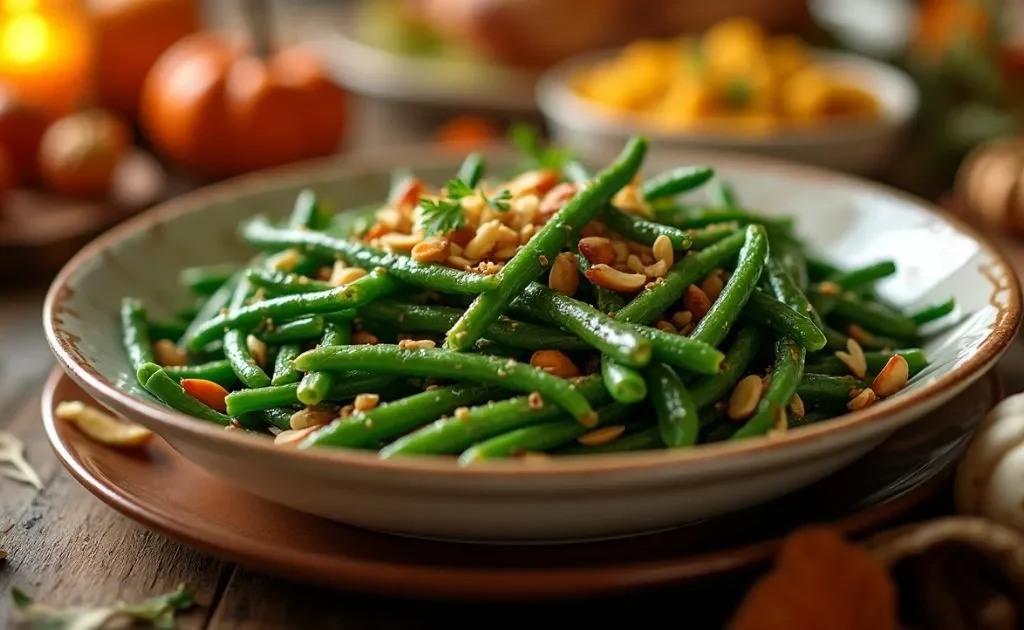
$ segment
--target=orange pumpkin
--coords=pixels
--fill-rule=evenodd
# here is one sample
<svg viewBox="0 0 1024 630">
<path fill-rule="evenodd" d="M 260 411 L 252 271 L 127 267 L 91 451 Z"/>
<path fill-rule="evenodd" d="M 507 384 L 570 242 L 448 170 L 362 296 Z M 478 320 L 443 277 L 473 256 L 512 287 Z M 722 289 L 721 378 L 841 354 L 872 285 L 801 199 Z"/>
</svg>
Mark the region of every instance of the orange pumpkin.
<svg viewBox="0 0 1024 630">
<path fill-rule="evenodd" d="M 189 36 L 171 47 L 156 63 L 144 86 L 140 117 L 143 128 L 158 150 L 182 166 L 204 177 L 224 177 L 333 153 L 338 147 L 346 127 L 347 95 L 329 79 L 317 55 L 301 47 L 286 48 L 264 60 L 246 53 L 248 47 L 223 35 L 203 34 Z"/>
<path fill-rule="evenodd" d="M 0 147 L 6 152 L 11 179 L 14 185 L 30 185 L 37 181 L 36 158 L 41 138 L 51 121 L 49 116 L 43 110 L 27 104 L 18 99 L 12 90 L 0 85 Z"/>
<path fill-rule="evenodd" d="M 67 195 L 85 197 L 102 197 L 107 195 L 117 168 L 127 154 L 130 146 L 130 134 L 126 125 L 112 114 L 102 110 L 91 110 L 71 115 L 60 119 L 47 130 L 40 145 L 39 160 L 40 170 L 45 182 L 50 189 Z"/>
<path fill-rule="evenodd" d="M 178 40 L 199 30 L 199 12 L 196 0 L 91 0 L 89 5 L 94 27 L 97 60 L 95 80 L 98 100 L 101 105 L 127 117 L 134 117 L 146 75 L 162 53 Z"/>
</svg>

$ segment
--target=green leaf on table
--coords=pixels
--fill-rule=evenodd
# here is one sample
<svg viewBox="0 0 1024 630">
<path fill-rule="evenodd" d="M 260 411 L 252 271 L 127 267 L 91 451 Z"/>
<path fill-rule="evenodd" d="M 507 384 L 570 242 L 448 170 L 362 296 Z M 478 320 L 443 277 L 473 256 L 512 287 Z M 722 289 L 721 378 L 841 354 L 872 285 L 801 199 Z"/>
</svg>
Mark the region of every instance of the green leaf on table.
<svg viewBox="0 0 1024 630">
<path fill-rule="evenodd" d="M 37 473 L 28 462 L 24 455 L 25 449 L 24 444 L 10 432 L 0 431 L 0 476 L 33 486 L 37 490 L 42 490 L 43 485 Z"/>
<path fill-rule="evenodd" d="M 138 623 L 148 623 L 150 627 L 166 630 L 175 628 L 175 613 L 189 611 L 195 604 L 192 591 L 182 584 L 176 591 L 134 603 L 119 601 L 112 604 L 98 607 L 60 610 L 37 602 L 25 592 L 15 586 L 11 591 L 18 621 L 25 626 L 38 630 L 100 630 L 115 621 L 130 621 Z"/>
</svg>

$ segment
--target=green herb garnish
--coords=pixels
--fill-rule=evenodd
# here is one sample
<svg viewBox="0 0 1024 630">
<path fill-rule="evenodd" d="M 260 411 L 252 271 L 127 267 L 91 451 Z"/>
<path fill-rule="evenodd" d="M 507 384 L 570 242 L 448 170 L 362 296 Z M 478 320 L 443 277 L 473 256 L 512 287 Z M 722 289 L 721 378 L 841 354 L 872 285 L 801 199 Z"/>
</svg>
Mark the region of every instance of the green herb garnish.
<svg viewBox="0 0 1024 630">
<path fill-rule="evenodd" d="M 575 158 L 574 154 L 566 148 L 543 146 L 539 135 L 534 127 L 524 123 L 517 123 L 509 127 L 509 140 L 525 158 L 525 163 L 522 170 L 527 170 L 541 168 L 549 168 L 560 172 L 567 162 Z"/>
<path fill-rule="evenodd" d="M 50 630 L 97 630 L 116 620 L 128 620 L 138 623 L 145 623 L 155 628 L 170 629 L 175 627 L 175 614 L 191 609 L 195 604 L 191 590 L 183 585 L 173 592 L 151 598 L 132 604 L 121 601 L 108 605 L 91 608 L 60 610 L 36 602 L 28 594 L 16 587 L 11 590 L 17 616 L 29 627 Z"/>
</svg>

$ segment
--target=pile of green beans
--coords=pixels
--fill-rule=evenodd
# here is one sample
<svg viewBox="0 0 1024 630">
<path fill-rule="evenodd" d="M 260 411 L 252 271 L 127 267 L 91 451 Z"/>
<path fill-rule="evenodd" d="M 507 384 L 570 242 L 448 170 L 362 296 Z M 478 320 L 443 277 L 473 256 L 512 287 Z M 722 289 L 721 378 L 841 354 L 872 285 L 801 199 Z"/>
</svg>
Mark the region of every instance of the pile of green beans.
<svg viewBox="0 0 1024 630">
<path fill-rule="evenodd" d="M 190 301 L 167 319 L 156 319 L 141 299 L 125 297 L 120 312 L 125 358 L 143 388 L 170 408 L 229 428 L 271 435 L 298 447 L 376 451 L 381 458 L 433 455 L 456 456 L 461 465 L 537 452 L 563 457 L 642 450 L 693 448 L 705 442 L 747 439 L 841 415 L 897 354 L 904 359 L 911 380 L 929 369 L 921 344 L 930 330 L 958 314 L 955 301 L 919 305 L 905 313 L 879 298 L 879 283 L 899 271 L 891 260 L 846 270 L 807 249 L 790 218 L 750 210 L 708 165 L 691 165 L 638 178 L 648 144 L 640 137 L 631 139 L 613 162 L 594 175 L 573 159 L 547 188 L 554 195 L 574 187 L 493 274 L 380 248 L 373 236 L 379 217 L 432 192 L 410 172 L 403 170 L 379 205 L 331 214 L 310 190 L 302 190 L 286 220 L 249 219 L 239 233 L 256 255 L 247 263 L 224 262 L 182 269 L 178 278 Z M 601 275 L 610 265 L 580 239 L 595 232 L 615 245 L 653 258 L 670 246 L 672 256 L 637 289 L 615 286 Z M 452 176 L 498 214 L 519 200 L 488 178 L 485 156 L 474 152 Z M 576 279 L 568 290 L 555 282 L 555 260 L 569 255 Z M 754 375 L 762 381 L 760 397 L 746 403 L 734 399 Z M 638 275 L 637 262 L 616 253 L 614 273 Z M 858 375 L 849 357 L 863 351 Z M 541 208 L 548 202 L 543 189 L 536 194 Z M 444 208 L 464 213 L 462 202 Z"/>
</svg>

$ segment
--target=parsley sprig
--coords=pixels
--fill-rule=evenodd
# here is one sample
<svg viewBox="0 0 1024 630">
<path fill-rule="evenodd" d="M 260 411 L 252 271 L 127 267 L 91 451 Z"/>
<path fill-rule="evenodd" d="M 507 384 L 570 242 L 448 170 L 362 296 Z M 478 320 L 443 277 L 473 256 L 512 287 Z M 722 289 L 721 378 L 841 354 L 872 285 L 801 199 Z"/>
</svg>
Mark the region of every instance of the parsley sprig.
<svg viewBox="0 0 1024 630">
<path fill-rule="evenodd" d="M 563 147 L 553 147 L 544 145 L 537 130 L 532 126 L 525 123 L 518 123 L 510 126 L 508 133 L 509 140 L 523 156 L 522 170 L 545 168 L 561 171 L 566 164 L 576 157 L 569 149 Z"/>
<path fill-rule="evenodd" d="M 426 236 L 440 236 L 465 227 L 465 217 L 462 207 L 461 200 L 474 194 L 474 189 L 460 179 L 451 179 L 444 185 L 444 195 L 436 200 L 426 199 L 421 200 L 421 226 Z M 498 212 L 508 211 L 511 195 L 508 190 L 503 190 L 493 197 L 488 198 L 481 189 L 479 193 L 485 203 Z"/>
</svg>

